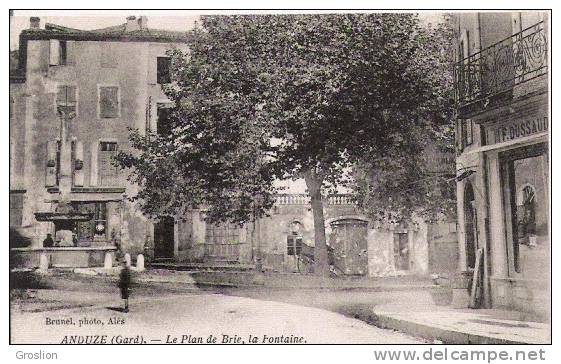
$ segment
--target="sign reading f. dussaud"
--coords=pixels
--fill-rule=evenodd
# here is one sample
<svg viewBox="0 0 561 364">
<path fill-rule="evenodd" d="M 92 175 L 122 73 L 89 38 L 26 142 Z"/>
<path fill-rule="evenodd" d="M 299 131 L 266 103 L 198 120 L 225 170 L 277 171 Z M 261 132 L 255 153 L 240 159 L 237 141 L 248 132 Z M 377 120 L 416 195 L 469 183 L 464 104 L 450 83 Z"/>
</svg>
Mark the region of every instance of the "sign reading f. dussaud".
<svg viewBox="0 0 561 364">
<path fill-rule="evenodd" d="M 495 144 L 526 137 L 548 131 L 548 116 L 535 116 L 533 117 L 529 117 L 525 119 L 519 119 L 503 123 L 499 123 L 495 125 L 488 127 L 486 131 L 486 144 Z"/>
</svg>

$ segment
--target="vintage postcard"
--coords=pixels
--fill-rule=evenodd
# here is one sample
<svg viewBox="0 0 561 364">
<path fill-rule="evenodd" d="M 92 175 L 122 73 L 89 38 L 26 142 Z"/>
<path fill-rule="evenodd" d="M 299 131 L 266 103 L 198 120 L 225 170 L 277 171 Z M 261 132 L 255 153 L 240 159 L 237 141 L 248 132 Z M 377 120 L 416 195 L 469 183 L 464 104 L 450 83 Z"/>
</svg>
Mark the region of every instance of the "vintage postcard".
<svg viewBox="0 0 561 364">
<path fill-rule="evenodd" d="M 550 11 L 278 11 L 264 12 L 50 11 L 10 10 L 9 168 L 10 344 L 551 344 Z M 388 353 L 379 350 L 375 359 L 383 361 Z M 419 350 L 415 360 L 428 360 Z M 36 359 L 52 359 L 43 351 Z"/>
</svg>

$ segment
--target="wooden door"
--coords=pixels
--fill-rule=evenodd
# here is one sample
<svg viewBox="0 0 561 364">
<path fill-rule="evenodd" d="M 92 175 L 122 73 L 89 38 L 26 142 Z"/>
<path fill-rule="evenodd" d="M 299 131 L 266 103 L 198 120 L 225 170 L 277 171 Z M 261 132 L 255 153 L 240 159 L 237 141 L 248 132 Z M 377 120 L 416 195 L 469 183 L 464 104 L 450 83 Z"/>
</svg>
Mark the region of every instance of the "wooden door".
<svg viewBox="0 0 561 364">
<path fill-rule="evenodd" d="M 155 258 L 173 258 L 174 254 L 174 217 L 161 217 L 159 221 L 154 226 L 154 254 Z"/>
<path fill-rule="evenodd" d="M 351 275 L 365 275 L 367 272 L 368 259 L 367 254 L 367 222 L 355 219 L 344 219 L 332 223 L 332 233 L 330 239 L 330 244 L 333 249 L 334 261 L 335 268 L 342 271 L 346 274 Z"/>
</svg>

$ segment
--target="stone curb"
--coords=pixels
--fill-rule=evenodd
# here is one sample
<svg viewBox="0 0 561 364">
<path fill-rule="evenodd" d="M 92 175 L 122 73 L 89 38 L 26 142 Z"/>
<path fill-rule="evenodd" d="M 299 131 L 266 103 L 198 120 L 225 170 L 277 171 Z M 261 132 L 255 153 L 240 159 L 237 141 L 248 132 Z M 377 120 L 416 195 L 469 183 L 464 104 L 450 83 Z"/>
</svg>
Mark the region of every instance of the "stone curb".
<svg viewBox="0 0 561 364">
<path fill-rule="evenodd" d="M 342 313 L 383 329 L 390 329 L 402 332 L 408 335 L 424 339 L 432 343 L 453 344 L 461 344 L 465 345 L 470 344 L 508 344 L 512 345 L 529 344 L 540 345 L 537 343 L 511 340 L 488 336 L 468 333 L 460 331 L 447 329 L 442 328 L 395 318 L 382 313 L 377 313 L 371 308 L 367 309 L 364 307 L 348 307 L 341 310 Z"/>
</svg>

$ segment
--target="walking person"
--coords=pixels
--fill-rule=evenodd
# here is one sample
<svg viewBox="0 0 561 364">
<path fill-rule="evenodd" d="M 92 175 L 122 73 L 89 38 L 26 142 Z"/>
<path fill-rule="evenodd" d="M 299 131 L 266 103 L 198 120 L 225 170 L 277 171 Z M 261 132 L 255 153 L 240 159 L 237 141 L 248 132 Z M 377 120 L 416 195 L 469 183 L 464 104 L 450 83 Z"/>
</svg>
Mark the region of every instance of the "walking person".
<svg viewBox="0 0 561 364">
<path fill-rule="evenodd" d="M 124 308 L 123 312 L 127 313 L 129 309 L 128 303 L 130 286 L 131 284 L 131 275 L 130 268 L 126 260 L 123 263 L 123 267 L 120 273 L 119 278 L 119 286 L 121 293 L 121 297 L 124 301 Z"/>
</svg>

